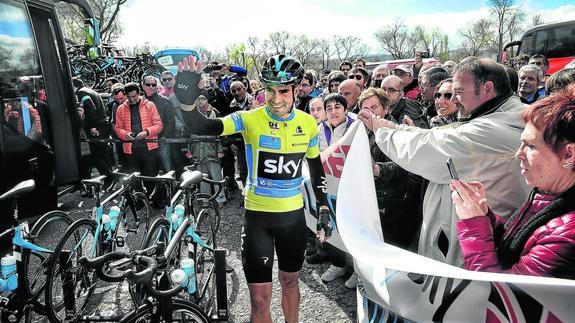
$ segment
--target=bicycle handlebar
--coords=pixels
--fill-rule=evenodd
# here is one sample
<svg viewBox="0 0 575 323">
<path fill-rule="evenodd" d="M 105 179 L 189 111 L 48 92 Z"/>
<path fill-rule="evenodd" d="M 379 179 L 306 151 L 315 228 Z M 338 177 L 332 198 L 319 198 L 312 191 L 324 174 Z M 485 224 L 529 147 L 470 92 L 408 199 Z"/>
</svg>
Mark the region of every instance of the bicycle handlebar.
<svg viewBox="0 0 575 323">
<path fill-rule="evenodd" d="M 158 267 L 158 263 L 154 258 L 146 256 L 141 255 L 133 257 L 133 262 L 138 265 L 146 267 L 143 271 L 137 273 L 132 270 L 126 271 L 123 276 L 128 280 L 133 283 L 139 285 L 143 285 L 148 293 L 152 296 L 156 298 L 170 298 L 175 296 L 181 292 L 185 288 L 180 285 L 168 290 L 159 290 L 155 289 L 152 285 L 152 280 L 154 277 Z"/>
<path fill-rule="evenodd" d="M 98 277 L 104 281 L 109 282 L 119 282 L 123 280 L 123 275 L 114 276 L 104 273 L 103 267 L 107 262 L 117 260 L 126 259 L 132 256 L 126 252 L 116 251 L 97 257 L 93 259 L 89 259 L 85 256 L 81 257 L 78 261 L 79 264 L 85 267 L 90 268 L 95 270 Z"/>
<path fill-rule="evenodd" d="M 109 272 L 105 272 L 104 269 L 106 263 L 113 261 L 124 260 L 109 265 L 105 270 L 114 270 L 128 265 L 133 262 L 133 258 L 140 256 L 154 256 L 159 255 L 159 257 L 163 257 L 163 252 L 165 248 L 165 242 L 159 242 L 155 245 L 148 248 L 136 251 L 130 254 L 125 252 L 119 251 L 112 252 L 92 259 L 89 259 L 84 256 L 79 259 L 78 263 L 83 266 L 95 270 L 98 277 L 104 281 L 109 282 L 119 282 L 123 280 L 126 272 L 120 269 L 118 275 L 110 275 Z"/>
</svg>

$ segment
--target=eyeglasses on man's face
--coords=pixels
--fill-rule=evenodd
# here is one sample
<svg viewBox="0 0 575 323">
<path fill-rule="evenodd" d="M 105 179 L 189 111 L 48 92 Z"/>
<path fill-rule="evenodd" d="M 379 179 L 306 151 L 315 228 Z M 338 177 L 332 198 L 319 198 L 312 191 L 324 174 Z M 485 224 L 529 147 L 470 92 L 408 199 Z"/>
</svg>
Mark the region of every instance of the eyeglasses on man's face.
<svg viewBox="0 0 575 323">
<path fill-rule="evenodd" d="M 145 86 L 148 87 L 155 87 L 158 85 L 155 83 L 145 83 Z"/>
<path fill-rule="evenodd" d="M 173 77 L 168 77 L 170 78 L 164 78 L 163 77 L 162 82 L 169 82 L 173 80 Z"/>
<path fill-rule="evenodd" d="M 349 79 L 362 80 L 363 78 L 363 76 L 359 74 L 355 74 L 353 75 L 349 75 L 348 78 Z"/>
<path fill-rule="evenodd" d="M 396 88 L 386 87 L 382 87 L 382 90 L 388 94 L 392 94 L 398 92 L 402 91 L 401 90 L 395 89 Z"/>
</svg>

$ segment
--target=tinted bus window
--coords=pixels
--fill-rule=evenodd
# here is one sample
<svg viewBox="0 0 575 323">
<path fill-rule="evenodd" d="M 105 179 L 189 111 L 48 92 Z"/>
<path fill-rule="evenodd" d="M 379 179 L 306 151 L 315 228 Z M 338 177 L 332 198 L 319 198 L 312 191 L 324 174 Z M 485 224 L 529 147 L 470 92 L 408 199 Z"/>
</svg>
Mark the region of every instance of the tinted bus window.
<svg viewBox="0 0 575 323">
<path fill-rule="evenodd" d="M 537 53 L 542 54 L 547 56 L 547 47 L 549 38 L 548 37 L 548 31 L 546 30 L 535 31 L 535 42 L 534 53 Z"/>
<path fill-rule="evenodd" d="M 567 25 L 565 26 L 558 27 L 551 29 L 551 32 L 554 36 L 554 41 L 551 42 L 548 48 L 548 57 L 565 57 L 572 56 L 575 52 L 575 25 Z"/>
<path fill-rule="evenodd" d="M 532 46 L 533 38 L 533 34 L 531 33 L 526 35 L 525 35 L 522 41 L 522 43 L 520 49 L 519 54 L 525 54 L 532 55 L 533 50 Z"/>
<path fill-rule="evenodd" d="M 49 145 L 48 112 L 46 105 L 46 91 L 44 87 L 44 83 L 30 22 L 24 8 L 17 4 L 0 3 L 0 99 L 2 103 L 2 109 L 4 125 L 17 135 L 25 136 L 34 141 L 44 145 Z"/>
</svg>

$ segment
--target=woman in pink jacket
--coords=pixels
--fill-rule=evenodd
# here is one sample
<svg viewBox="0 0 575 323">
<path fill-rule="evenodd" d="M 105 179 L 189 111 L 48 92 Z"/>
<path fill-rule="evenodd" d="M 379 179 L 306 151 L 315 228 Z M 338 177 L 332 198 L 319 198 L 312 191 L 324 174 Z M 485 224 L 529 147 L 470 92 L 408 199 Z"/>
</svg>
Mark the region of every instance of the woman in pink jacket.
<svg viewBox="0 0 575 323">
<path fill-rule="evenodd" d="M 567 90 L 556 93 L 527 107 L 521 117 L 527 123 L 521 137 L 521 145 L 516 154 L 521 163 L 521 172 L 529 186 L 534 188 L 528 200 L 513 216 L 506 220 L 494 214 L 489 210 L 483 185 L 478 182 L 466 182 L 454 180 L 451 185 L 453 201 L 460 220 L 457 224 L 460 244 L 464 257 L 465 267 L 470 270 L 556 277 L 561 278 L 575 279 L 575 85 L 571 85 Z"/>
</svg>

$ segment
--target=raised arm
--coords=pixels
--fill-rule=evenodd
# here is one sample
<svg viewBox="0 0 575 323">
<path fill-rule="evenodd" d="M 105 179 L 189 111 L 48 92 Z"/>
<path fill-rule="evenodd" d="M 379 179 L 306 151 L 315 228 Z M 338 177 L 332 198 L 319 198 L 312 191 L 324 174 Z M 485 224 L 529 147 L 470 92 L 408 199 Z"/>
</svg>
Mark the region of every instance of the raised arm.
<svg viewBox="0 0 575 323">
<path fill-rule="evenodd" d="M 222 120 L 218 118 L 215 119 L 207 118 L 199 112 L 194 104 L 195 100 L 200 94 L 200 89 L 198 86 L 203 65 L 201 61 L 197 61 L 195 56 L 192 55 L 182 60 L 178 65 L 178 72 L 176 76 L 175 95 L 179 101 L 185 123 L 192 133 L 200 135 L 222 135 L 224 128 Z"/>
</svg>

